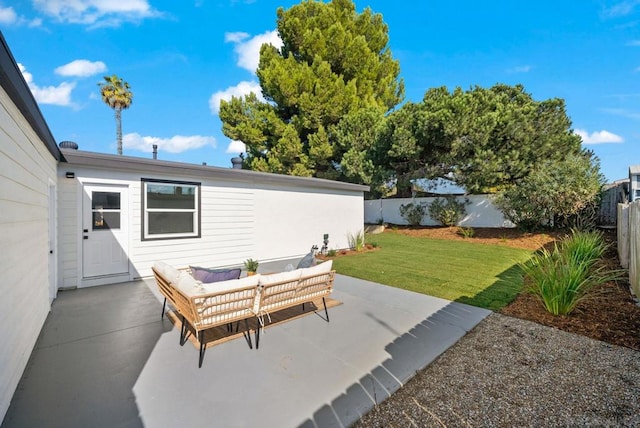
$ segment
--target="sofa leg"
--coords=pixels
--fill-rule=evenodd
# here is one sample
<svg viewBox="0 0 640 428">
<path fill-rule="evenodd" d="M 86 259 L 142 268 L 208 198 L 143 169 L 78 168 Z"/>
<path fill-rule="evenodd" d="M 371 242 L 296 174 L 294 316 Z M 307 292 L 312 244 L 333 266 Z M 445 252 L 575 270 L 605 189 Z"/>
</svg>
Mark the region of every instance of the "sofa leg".
<svg viewBox="0 0 640 428">
<path fill-rule="evenodd" d="M 186 325 L 185 319 L 183 315 L 182 317 L 182 320 L 180 338 L 180 345 L 183 346 L 186 341 L 188 328 Z"/>
<path fill-rule="evenodd" d="M 204 330 L 202 330 L 198 332 L 199 342 L 200 342 L 199 355 L 199 362 L 198 367 L 201 368 L 203 362 L 204 356 L 206 349 L 204 342 Z"/>
<path fill-rule="evenodd" d="M 164 299 L 162 310 L 161 319 L 165 318 L 164 317 L 164 314 L 166 306 L 166 296 Z"/>
<path fill-rule="evenodd" d="M 243 331 L 243 335 L 247 341 L 249 345 L 250 349 L 253 349 L 252 342 L 250 334 L 249 324 L 248 323 L 248 319 L 245 318 L 245 319 L 246 337 L 244 332 Z M 237 332 L 237 328 L 236 326 L 236 330 Z M 239 325 L 239 320 L 238 323 Z"/>
<path fill-rule="evenodd" d="M 261 326 L 259 320 L 258 321 L 258 325 L 255 332 L 256 350 L 259 348 L 260 332 Z"/>
<path fill-rule="evenodd" d="M 323 297 L 322 299 L 323 303 L 326 316 L 326 321 L 329 322 L 329 317 L 327 308 L 325 298 Z"/>
</svg>

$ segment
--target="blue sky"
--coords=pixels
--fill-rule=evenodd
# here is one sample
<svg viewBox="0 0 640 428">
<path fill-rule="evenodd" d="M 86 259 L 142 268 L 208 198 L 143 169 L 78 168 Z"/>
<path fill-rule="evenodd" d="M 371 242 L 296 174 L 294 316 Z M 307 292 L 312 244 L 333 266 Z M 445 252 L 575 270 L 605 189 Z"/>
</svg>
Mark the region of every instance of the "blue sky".
<svg viewBox="0 0 640 428">
<path fill-rule="evenodd" d="M 255 73 L 259 46 L 264 42 L 279 43 L 275 30 L 276 8 L 293 6 L 298 1 L 240 0 L 0 0 L 0 27 L 57 141 L 72 140 L 83 150 L 116 154 L 114 112 L 101 101 L 97 84 L 104 75 L 117 74 L 130 84 L 135 97 L 131 108 L 123 112 L 124 155 L 150 157 L 152 143 L 158 144 L 161 159 L 231 167 L 230 159 L 243 148 L 223 135 L 216 109 L 220 99 L 259 90 Z M 419 102 L 427 89 L 440 86 L 469 88 L 474 85 L 488 87 L 498 83 L 521 84 L 538 100 L 556 97 L 565 99 L 574 130 L 583 137 L 583 143 L 600 157 L 603 172 L 609 181 L 627 177 L 629 164 L 640 164 L 640 0 L 539 0 L 534 2 L 506 1 L 447 0 L 420 1 L 356 0 L 358 12 L 368 6 L 381 15 L 389 27 L 390 47 L 395 58 L 399 60 L 406 89 L 406 100 Z"/>
</svg>

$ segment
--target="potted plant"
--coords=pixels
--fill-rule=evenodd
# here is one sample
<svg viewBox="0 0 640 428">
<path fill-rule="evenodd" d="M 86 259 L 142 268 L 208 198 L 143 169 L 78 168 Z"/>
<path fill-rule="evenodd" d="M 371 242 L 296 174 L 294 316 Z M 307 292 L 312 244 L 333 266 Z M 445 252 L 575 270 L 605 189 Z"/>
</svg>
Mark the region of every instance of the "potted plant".
<svg viewBox="0 0 640 428">
<path fill-rule="evenodd" d="M 250 276 L 254 275 L 257 271 L 259 263 L 258 261 L 250 258 L 251 259 L 247 259 L 244 263 L 244 265 L 247 271 L 247 275 Z"/>
</svg>

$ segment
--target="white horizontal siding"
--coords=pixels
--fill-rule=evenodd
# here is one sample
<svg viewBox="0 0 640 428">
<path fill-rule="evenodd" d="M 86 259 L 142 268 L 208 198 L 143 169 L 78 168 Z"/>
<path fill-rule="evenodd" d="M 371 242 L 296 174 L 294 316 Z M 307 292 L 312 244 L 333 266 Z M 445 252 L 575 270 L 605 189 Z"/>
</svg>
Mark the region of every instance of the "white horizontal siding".
<svg viewBox="0 0 640 428">
<path fill-rule="evenodd" d="M 201 238 L 135 242 L 133 250 L 136 268 L 140 276 L 150 275 L 150 268 L 153 262 L 160 259 L 181 268 L 191 265 L 210 267 L 239 265 L 254 253 L 255 230 L 253 190 L 237 186 L 233 187 L 229 184 L 223 187 L 218 183 L 202 181 L 201 188 Z M 135 214 L 139 232 L 141 217 L 138 208 Z"/>
<path fill-rule="evenodd" d="M 48 264 L 49 214 L 49 184 L 56 182 L 56 161 L 13 103 L 4 90 L 0 88 L 0 234 L 3 251 L 0 260 L 0 270 L 3 274 L 0 283 L 0 323 L 8 328 L 0 329 L 0 420 L 4 417 L 14 391 L 23 372 L 49 310 L 49 268 Z"/>
</svg>

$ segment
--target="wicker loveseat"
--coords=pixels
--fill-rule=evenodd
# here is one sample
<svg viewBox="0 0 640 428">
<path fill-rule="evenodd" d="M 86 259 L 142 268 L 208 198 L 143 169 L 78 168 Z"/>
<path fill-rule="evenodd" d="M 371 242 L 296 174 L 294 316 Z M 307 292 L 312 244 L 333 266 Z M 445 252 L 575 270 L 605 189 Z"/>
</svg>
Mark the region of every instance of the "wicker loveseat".
<svg viewBox="0 0 640 428">
<path fill-rule="evenodd" d="M 163 262 L 155 262 L 152 268 L 159 289 L 164 298 L 162 313 L 163 317 L 167 301 L 176 310 L 182 321 L 180 344 L 184 344 L 188 336 L 189 324 L 195 331 L 200 344 L 199 367 L 201 367 L 205 351 L 204 330 L 222 325 L 231 325 L 235 322 L 244 321 L 249 345 L 252 346 L 249 330 L 248 319 L 256 317 L 261 327 L 269 318 L 271 313 L 297 305 L 301 305 L 322 297 L 327 323 L 329 320 L 325 297 L 331 293 L 335 274 L 331 269 L 332 262 L 328 261 L 312 267 L 299 269 L 289 272 L 267 275 L 256 275 L 233 280 L 204 284 L 196 280 L 186 271 L 181 271 Z M 256 348 L 259 346 L 260 328 L 255 328 Z"/>
</svg>

